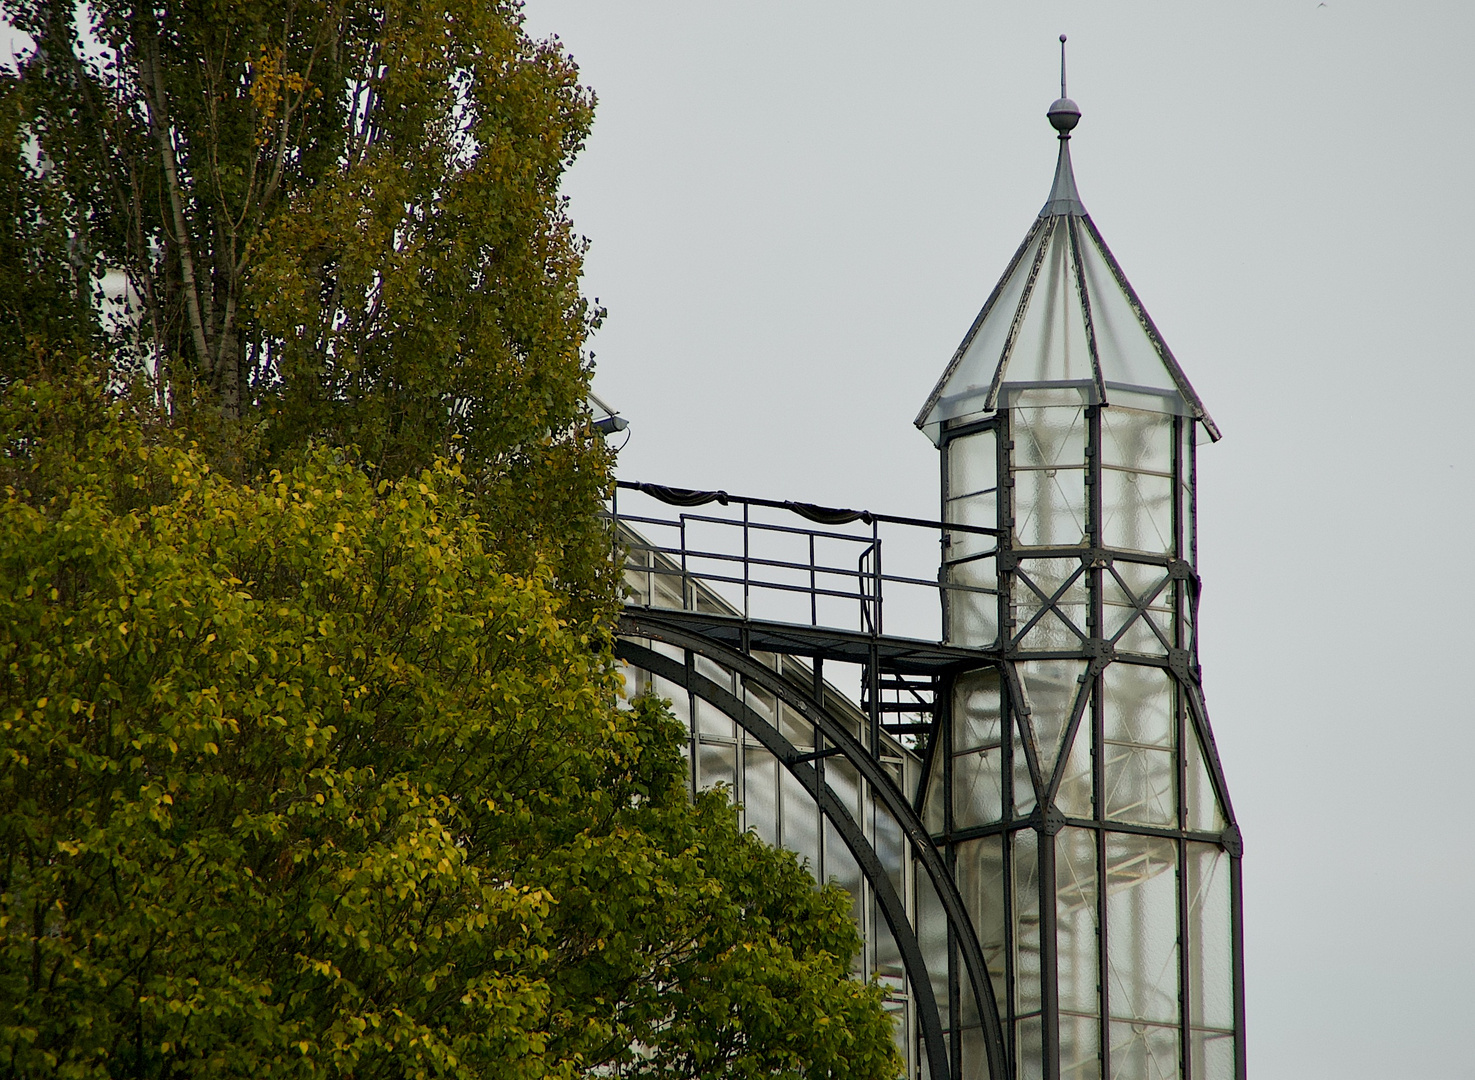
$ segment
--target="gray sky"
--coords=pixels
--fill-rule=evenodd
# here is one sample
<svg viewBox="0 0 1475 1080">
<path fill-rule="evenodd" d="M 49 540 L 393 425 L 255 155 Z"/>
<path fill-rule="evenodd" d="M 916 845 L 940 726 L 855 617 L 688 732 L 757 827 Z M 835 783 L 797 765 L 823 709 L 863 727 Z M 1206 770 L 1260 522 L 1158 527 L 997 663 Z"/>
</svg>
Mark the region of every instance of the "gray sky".
<svg viewBox="0 0 1475 1080">
<path fill-rule="evenodd" d="M 1057 92 L 1057 34 L 1071 35 L 1070 90 L 1085 114 L 1072 146 L 1082 199 L 1227 437 L 1200 455 L 1203 660 L 1212 716 L 1245 838 L 1250 1068 L 1257 1080 L 1475 1078 L 1475 846 L 1464 820 L 1474 795 L 1475 715 L 1467 688 L 1475 587 L 1461 555 L 1475 526 L 1468 413 L 1475 403 L 1471 110 L 1475 5 L 1298 0 L 1280 3 L 695 3 L 528 0 L 530 29 L 561 36 L 601 98 L 594 136 L 567 184 L 577 227 L 592 240 L 586 285 L 611 311 L 595 342 L 598 391 L 632 420 L 621 477 L 935 516 L 937 453 L 911 420 L 1047 195 L 1057 144 L 1042 114 Z"/>
</svg>

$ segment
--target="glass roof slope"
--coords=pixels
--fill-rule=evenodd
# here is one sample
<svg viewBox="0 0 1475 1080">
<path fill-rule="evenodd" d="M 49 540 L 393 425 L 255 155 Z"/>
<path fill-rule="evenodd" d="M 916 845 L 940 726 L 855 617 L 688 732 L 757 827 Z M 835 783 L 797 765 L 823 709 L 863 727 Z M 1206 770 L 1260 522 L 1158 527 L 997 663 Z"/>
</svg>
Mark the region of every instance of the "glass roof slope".
<svg viewBox="0 0 1475 1080">
<path fill-rule="evenodd" d="M 1059 158 L 1049 198 L 919 414 L 915 423 L 936 443 L 944 423 L 980 417 L 1008 405 L 1020 391 L 1029 390 L 1036 405 L 1056 398 L 1060 404 L 1114 403 L 1152 411 L 1188 415 L 1202 421 L 1211 439 L 1220 435 L 1081 203 L 1074 179 L 1067 132 L 1061 133 Z"/>
</svg>

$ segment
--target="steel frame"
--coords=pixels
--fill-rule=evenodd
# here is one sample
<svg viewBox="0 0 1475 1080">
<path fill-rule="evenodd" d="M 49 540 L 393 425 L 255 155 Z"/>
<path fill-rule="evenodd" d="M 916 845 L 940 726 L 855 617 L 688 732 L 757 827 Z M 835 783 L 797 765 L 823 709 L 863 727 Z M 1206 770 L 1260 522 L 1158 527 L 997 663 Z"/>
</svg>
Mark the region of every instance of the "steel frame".
<svg viewBox="0 0 1475 1080">
<path fill-rule="evenodd" d="M 1195 543 L 1178 486 L 1185 485 L 1190 510 L 1196 493 L 1190 417 L 1173 417 L 1172 551 L 1157 554 L 1109 548 L 1102 536 L 1102 406 L 1085 406 L 1088 531 L 1082 544 L 1021 549 L 1014 541 L 1011 410 L 942 432 L 942 505 L 948 507 L 948 453 L 955 440 L 985 429 L 996 432 L 997 527 L 968 526 L 705 492 L 626 484 L 671 505 L 739 507 L 744 539 L 741 557 L 717 558 L 686 543 L 659 545 L 644 541 L 637 527 L 686 524 L 610 511 L 624 549 L 642 554 L 641 571 L 681 581 L 681 608 L 626 607 L 618 656 L 692 691 L 742 725 L 805 787 L 856 859 L 902 952 L 931 1080 L 964 1076 L 959 1004 L 966 984 L 983 1013 L 987 1074 L 994 1079 L 1024 1074 L 1017 1041 L 1013 850 L 1027 830 L 1037 851 L 1044 1078 L 1061 1076 L 1055 863 L 1056 838 L 1065 827 L 1095 835 L 1099 1076 L 1112 1076 L 1108 840 L 1113 835 L 1160 838 L 1176 851 L 1179 1074 L 1199 1080 L 1192 1072 L 1187 864 L 1190 843 L 1214 844 L 1229 856 L 1235 1077 L 1245 1077 L 1241 842 L 1204 704 L 1197 655 L 1199 583 L 1193 562 Z M 1111 664 L 1161 670 L 1175 688 L 1173 756 L 1175 819 L 1165 825 L 1121 820 L 1107 814 L 1105 676 Z M 812 602 L 809 625 L 753 618 L 748 604 L 757 589 L 774 587 L 755 576 L 784 562 L 764 559 L 750 551 L 751 507 L 778 509 L 824 526 L 815 537 L 855 521 L 870 526 L 869 554 L 852 569 L 795 563 L 780 569 L 808 574 L 813 591 L 857 601 L 862 617 L 854 628 L 825 626 Z M 943 902 L 948 924 L 947 1002 L 936 1000 L 915 930 L 863 832 L 824 780 L 824 756 L 843 754 L 903 828 L 912 852 Z M 883 633 L 882 603 L 888 583 L 937 588 L 946 632 L 952 598 L 962 591 L 991 592 L 949 581 L 948 539 L 966 533 L 989 537 L 996 546 L 981 556 L 997 564 L 998 639 L 990 642 L 902 639 Z M 1004 734 L 999 753 L 1003 810 L 998 820 L 960 828 L 954 820 L 952 700 L 958 678 L 981 669 L 1000 673 Z M 1005 942 L 1001 999 L 997 1001 L 981 943 L 952 874 L 958 846 L 986 837 L 1001 838 Z M 822 697 L 804 693 L 751 655 L 760 650 L 864 665 L 862 700 L 870 730 L 859 740 L 827 713 Z M 706 657 L 764 687 L 814 724 L 827 744 L 811 755 L 800 754 L 771 724 L 693 669 L 636 644 L 644 637 Z M 1049 769 L 1034 742 L 1028 702 L 1017 664 L 1040 660 L 1071 660 L 1084 666 L 1063 737 Z M 938 530 L 944 556 L 936 579 L 882 570 L 879 522 Z M 1189 740 L 1196 740 L 1226 827 L 1219 833 L 1189 828 L 1186 794 Z M 1091 737 L 1092 815 L 1066 815 L 1053 806 L 1070 765 L 1070 747 L 1081 730 Z M 924 762 L 916 791 L 901 791 L 875 758 L 882 731 L 913 738 Z M 706 581 L 742 587 L 744 613 L 690 600 Z M 1044 619 L 1058 619 L 1075 641 L 1069 648 L 1028 649 L 1025 637 Z M 1030 567 L 1043 558 L 1078 560 L 1078 566 L 1055 585 L 1043 586 Z M 942 830 L 931 834 L 922 823 L 929 784 L 941 770 Z M 1150 628 L 1157 654 L 1123 652 L 1122 639 L 1138 624 Z M 1036 797 L 1027 814 L 1015 814 L 1015 755 Z M 1085 626 L 1063 611 L 1065 596 L 1085 586 Z M 1106 636 L 1105 583 L 1117 593 L 1121 624 Z M 1146 588 L 1134 585 L 1126 564 L 1156 569 Z M 832 587 L 822 579 L 829 573 L 851 574 L 854 588 Z M 1019 621 L 1020 596 L 1036 608 Z M 895 715 L 911 715 L 912 723 L 884 723 Z M 1164 609 L 1171 619 L 1166 627 L 1154 616 Z"/>
</svg>

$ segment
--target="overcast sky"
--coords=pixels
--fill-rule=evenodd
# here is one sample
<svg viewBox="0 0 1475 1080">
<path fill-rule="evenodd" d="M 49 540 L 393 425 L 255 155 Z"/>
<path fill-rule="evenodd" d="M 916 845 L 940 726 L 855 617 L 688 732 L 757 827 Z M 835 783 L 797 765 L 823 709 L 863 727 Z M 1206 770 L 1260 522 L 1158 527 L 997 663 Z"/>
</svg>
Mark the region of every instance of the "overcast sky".
<svg viewBox="0 0 1475 1080">
<path fill-rule="evenodd" d="M 600 100 L 594 135 L 566 185 L 578 229 L 592 240 L 586 287 L 610 309 L 596 342 L 598 391 L 632 421 L 621 477 L 935 516 L 937 453 L 911 420 L 1046 197 L 1057 147 L 1043 114 L 1057 92 L 1057 34 L 1070 34 L 1070 91 L 1085 115 L 1072 145 L 1082 199 L 1226 436 L 1200 454 L 1202 658 L 1213 721 L 1245 838 L 1250 1070 L 1256 1080 L 1475 1078 L 1475 809 L 1471 537 L 1475 530 L 1469 412 L 1475 407 L 1472 100 L 1475 5 L 1298 0 L 1278 3 L 660 3 L 528 0 L 529 28 L 562 36 Z"/>
</svg>

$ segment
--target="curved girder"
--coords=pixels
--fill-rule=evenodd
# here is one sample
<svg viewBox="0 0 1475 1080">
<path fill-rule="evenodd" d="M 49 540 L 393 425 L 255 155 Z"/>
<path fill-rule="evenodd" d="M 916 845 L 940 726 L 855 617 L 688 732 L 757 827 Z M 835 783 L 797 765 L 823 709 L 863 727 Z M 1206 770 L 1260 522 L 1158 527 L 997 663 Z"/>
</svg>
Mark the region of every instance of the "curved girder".
<svg viewBox="0 0 1475 1080">
<path fill-rule="evenodd" d="M 933 1080 L 947 1080 L 949 1074 L 943 1033 L 925 961 L 901 899 L 896 893 L 882 863 L 847 808 L 819 778 L 818 769 L 811 763 L 794 761 L 801 755 L 786 738 L 744 703 L 712 681 L 672 659 L 630 642 L 618 642 L 615 653 L 623 660 L 688 689 L 734 719 L 766 747 L 799 780 L 840 835 L 875 892 L 876 898 L 896 941 L 914 993 Z"/>
<path fill-rule="evenodd" d="M 932 884 L 961 955 L 981 1015 L 990 1076 L 1002 1080 L 1008 1075 L 1002 1026 L 990 976 L 973 927 L 951 874 L 915 809 L 878 762 L 846 728 L 827 713 L 823 705 L 750 656 L 674 626 L 627 612 L 622 617 L 622 634 L 655 639 L 705 656 L 769 691 L 805 717 L 865 779 L 907 836 L 914 854 Z M 811 793 L 827 796 L 821 808 L 845 839 L 842 822 L 855 829 L 860 848 L 871 849 L 844 806 L 829 793 L 827 785 L 817 793 L 818 774 L 775 728 L 728 692 L 663 656 L 623 639 L 617 643 L 615 654 L 642 668 L 646 660 L 659 661 L 651 670 L 698 693 L 698 680 L 736 712 L 728 712 L 761 740 Z M 934 1000 L 930 1009 L 920 1009 L 931 1074 L 937 1079 L 949 1075 Z M 924 960 L 914 973 L 902 940 L 916 938 L 900 907 L 901 926 L 891 925 L 919 1003 L 933 996 Z M 895 896 L 883 868 L 873 882 L 880 902 L 883 888 Z M 862 854 L 846 839 L 860 863 Z M 718 700 L 707 699 L 714 705 L 728 711 Z M 894 914 L 883 907 L 890 925 Z M 938 1033 L 935 1045 L 928 1026 Z"/>
</svg>

